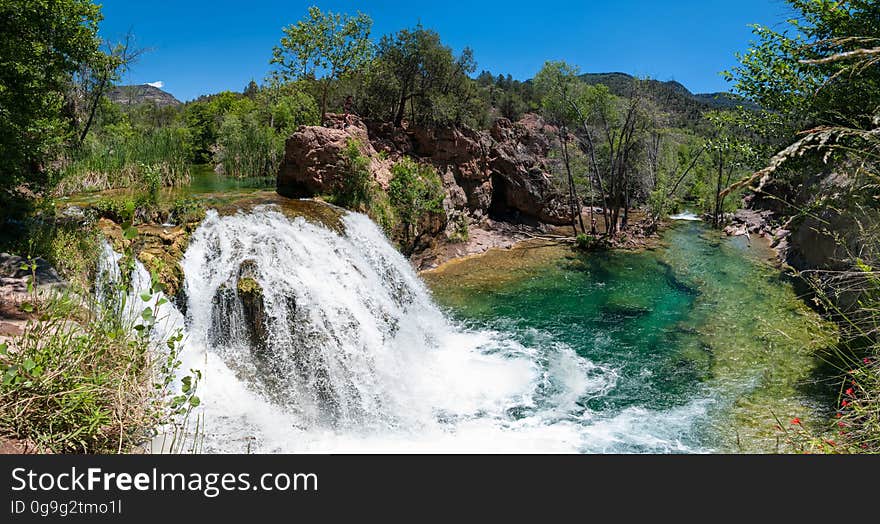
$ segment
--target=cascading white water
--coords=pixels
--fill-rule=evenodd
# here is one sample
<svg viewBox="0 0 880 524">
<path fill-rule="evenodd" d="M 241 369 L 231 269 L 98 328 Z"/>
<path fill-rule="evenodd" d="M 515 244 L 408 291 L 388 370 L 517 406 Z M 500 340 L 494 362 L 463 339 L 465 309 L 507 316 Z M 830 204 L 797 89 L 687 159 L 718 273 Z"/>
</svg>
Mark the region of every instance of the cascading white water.
<svg viewBox="0 0 880 524">
<path fill-rule="evenodd" d="M 703 405 L 687 405 L 679 415 L 664 413 L 665 423 L 642 431 L 634 425 L 650 425 L 652 414 L 635 409 L 605 420 L 582 407 L 582 399 L 605 394 L 615 384 L 616 372 L 596 366 L 563 345 L 550 342 L 543 347 L 525 347 L 508 334 L 492 331 L 469 331 L 453 324 L 437 307 L 407 260 L 390 245 L 378 227 L 365 216 L 351 212 L 342 218 L 343 233 L 264 207 L 224 218 L 211 211 L 193 237 L 182 262 L 188 299 L 187 318 L 186 367 L 203 369 L 204 378 L 199 391 L 205 423 L 205 451 L 359 452 L 363 451 L 558 452 L 611 450 L 622 439 L 656 449 L 684 449 L 676 437 Z M 242 276 L 256 280 L 262 294 L 262 339 L 255 342 L 237 283 Z M 657 427 L 670 434 L 658 436 Z"/>
<path fill-rule="evenodd" d="M 689 211 L 685 211 L 680 213 L 671 215 L 669 217 L 670 220 L 691 221 L 701 221 L 702 219 L 697 215 Z"/>
<path fill-rule="evenodd" d="M 635 449 L 659 451 L 694 451 L 680 441 L 697 416 L 706 412 L 706 403 L 698 400 L 671 411 L 655 412 L 630 407 L 611 416 L 584 408 L 589 398 L 601 397 L 614 387 L 617 372 L 596 365 L 551 339 L 529 348 L 504 331 L 468 330 L 452 322 L 439 310 L 409 262 L 390 245 L 379 228 L 365 216 L 352 212 L 341 218 L 343 233 L 299 218 L 290 219 L 271 207 L 258 207 L 253 212 L 221 217 L 212 210 L 194 234 L 182 261 L 187 299 L 185 344 L 182 370 L 200 369 L 203 376 L 198 388 L 204 452 L 602 452 Z M 117 257 L 107 246 L 103 271 L 112 273 Z M 173 309 L 169 324 L 180 327 L 183 317 Z M 260 291 L 248 295 L 247 280 L 257 282 Z M 140 266 L 136 282 L 150 277 Z"/>
</svg>

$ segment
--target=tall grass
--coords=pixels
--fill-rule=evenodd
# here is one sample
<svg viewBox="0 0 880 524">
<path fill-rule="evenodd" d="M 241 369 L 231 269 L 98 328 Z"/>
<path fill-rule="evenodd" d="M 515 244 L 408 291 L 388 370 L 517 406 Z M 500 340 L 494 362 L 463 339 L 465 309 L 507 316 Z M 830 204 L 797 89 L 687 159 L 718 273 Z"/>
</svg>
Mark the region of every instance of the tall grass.
<svg viewBox="0 0 880 524">
<path fill-rule="evenodd" d="M 142 132 L 134 132 L 130 129 L 107 129 L 101 136 L 89 138 L 73 155 L 60 170 L 60 179 L 56 185 L 54 193 L 59 196 L 78 192 L 149 186 L 151 170 L 158 174 L 160 186 L 178 186 L 188 184 L 190 179 L 189 164 L 192 154 L 192 148 L 188 129 L 181 127 L 164 127 Z"/>
<path fill-rule="evenodd" d="M 225 174 L 236 178 L 265 177 L 275 176 L 283 155 L 284 139 L 270 127 L 261 124 L 255 114 L 242 115 L 230 114 L 225 117 L 221 127 L 214 157 L 215 162 L 221 165 Z"/>
<path fill-rule="evenodd" d="M 146 306 L 139 318 L 130 318 L 131 307 L 126 305 L 130 292 L 128 278 L 107 288 L 116 299 L 98 303 L 86 289 L 78 288 L 45 298 L 36 292 L 36 264 L 30 264 L 31 274 L 28 307 L 33 314 L 23 334 L 0 346 L 0 436 L 23 440 L 42 452 L 69 453 L 121 453 L 144 447 L 164 427 L 176 428 L 179 420 L 187 421 L 193 408 L 200 404 L 195 392 L 199 375 L 197 371 L 182 380 L 184 387 L 177 395 L 172 387 L 180 365 L 178 357 L 182 336 L 179 332 L 164 340 L 156 340 L 150 335 L 163 319 L 162 309 L 167 300 L 160 295 L 157 276 L 153 275 L 151 289 L 135 299 L 144 301 Z M 120 265 L 124 275 L 134 265 L 130 244 Z M 126 232 L 127 242 L 136 235 Z"/>
</svg>

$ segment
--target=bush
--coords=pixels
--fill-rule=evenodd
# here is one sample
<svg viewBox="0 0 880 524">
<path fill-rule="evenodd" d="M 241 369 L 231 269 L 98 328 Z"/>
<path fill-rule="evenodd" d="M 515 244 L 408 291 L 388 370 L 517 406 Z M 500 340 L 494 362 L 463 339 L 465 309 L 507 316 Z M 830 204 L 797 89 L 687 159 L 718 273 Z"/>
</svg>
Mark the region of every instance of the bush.
<svg viewBox="0 0 880 524">
<path fill-rule="evenodd" d="M 170 388 L 180 363 L 177 357 L 182 336 L 179 332 L 159 344 L 151 340 L 150 333 L 161 317 L 159 311 L 166 301 L 158 295 L 155 276 L 152 288 L 140 298 L 148 305 L 137 320 L 126 318 L 125 300 L 113 302 L 116 307 L 93 303 L 66 293 L 42 302 L 35 300 L 37 321 L 30 322 L 23 334 L 0 346 L 0 435 L 34 443 L 38 449 L 52 452 L 103 453 L 127 452 L 151 439 L 160 425 L 172 423 L 200 402 L 194 395 L 194 381 L 192 376 L 183 379 L 186 386 L 181 395 L 172 396 Z M 128 296 L 129 290 L 124 284 L 117 289 L 120 297 Z M 199 374 L 193 370 L 197 382 Z"/>
<path fill-rule="evenodd" d="M 469 241 L 469 227 L 467 215 L 462 213 L 457 216 L 454 222 L 454 227 L 452 232 L 449 236 L 449 241 L 457 243 L 463 243 Z"/>
<path fill-rule="evenodd" d="M 366 211 L 374 200 L 375 184 L 370 168 L 370 159 L 361 152 L 362 143 L 350 138 L 343 153 L 343 163 L 344 167 L 340 175 L 340 183 L 334 187 L 330 197 L 335 204 L 354 210 Z"/>
<path fill-rule="evenodd" d="M 392 179 L 389 185 L 389 200 L 403 229 L 404 251 L 411 251 L 415 248 L 422 233 L 419 229 L 424 216 L 431 213 L 443 213 L 443 202 L 445 194 L 441 180 L 432 166 L 418 163 L 406 157 L 392 167 Z"/>
</svg>

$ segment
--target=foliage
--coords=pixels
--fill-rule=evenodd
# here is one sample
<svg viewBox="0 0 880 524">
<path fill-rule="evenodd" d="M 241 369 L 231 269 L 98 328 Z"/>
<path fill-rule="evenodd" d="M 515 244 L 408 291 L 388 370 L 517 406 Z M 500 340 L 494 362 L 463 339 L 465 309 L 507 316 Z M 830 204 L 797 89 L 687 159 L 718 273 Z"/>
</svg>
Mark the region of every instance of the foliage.
<svg viewBox="0 0 880 524">
<path fill-rule="evenodd" d="M 100 133 L 90 136 L 82 146 L 60 171 L 61 178 L 54 189 L 55 195 L 64 195 L 82 191 L 89 191 L 128 187 L 149 187 L 158 181 L 160 186 L 179 186 L 189 182 L 189 163 L 192 153 L 189 130 L 183 127 L 161 127 L 150 130 L 139 131 L 127 123 L 105 126 Z"/>
<path fill-rule="evenodd" d="M 411 124 L 422 125 L 475 124 L 474 109 L 480 102 L 473 81 L 467 76 L 476 69 L 472 51 L 466 47 L 458 57 L 454 56 L 451 49 L 443 44 L 437 32 L 418 26 L 413 29 L 404 29 L 392 34 L 383 36 L 377 45 L 375 59 L 370 65 L 365 77 L 365 100 L 363 104 L 364 113 L 373 118 L 390 121 L 399 128 L 409 111 Z"/>
<path fill-rule="evenodd" d="M 468 241 L 470 237 L 469 224 L 467 215 L 464 213 L 460 213 L 455 219 L 451 221 L 453 226 L 452 231 L 448 236 L 449 241 L 455 243 L 464 243 Z"/>
<path fill-rule="evenodd" d="M 149 440 L 159 427 L 189 413 L 200 402 L 193 392 L 199 371 L 183 379 L 186 386 L 180 394 L 172 395 L 172 385 L 181 362 L 177 357 L 182 336 L 179 332 L 163 341 L 152 340 L 153 327 L 163 318 L 159 311 L 167 302 L 158 291 L 156 276 L 140 298 L 146 305 L 137 319 L 128 319 L 125 297 L 131 293 L 127 283 L 120 283 L 115 291 L 119 300 L 106 304 L 83 300 L 88 292 L 63 293 L 42 301 L 36 290 L 36 263 L 24 266 L 31 271 L 29 286 L 36 320 L 29 322 L 23 334 L 0 346 L 0 434 L 34 443 L 38 449 L 54 452 L 106 453 L 127 452 Z M 127 248 L 122 267 L 130 268 L 133 263 L 131 252 Z M 127 229 L 126 238 L 130 242 L 136 234 L 130 236 Z"/>
<path fill-rule="evenodd" d="M 284 143 L 282 138 L 269 126 L 261 123 L 254 112 L 243 114 L 231 113 L 224 118 L 219 133 L 216 153 L 214 159 L 217 164 L 221 164 L 226 175 L 238 178 L 251 177 L 265 177 L 274 175 L 282 158 Z"/>
<path fill-rule="evenodd" d="M 271 63 L 279 66 L 278 75 L 287 80 L 308 78 L 321 80 L 322 89 L 320 117 L 322 121 L 327 109 L 327 96 L 331 84 L 357 70 L 369 60 L 372 52 L 372 44 L 369 38 L 372 22 L 368 16 L 359 13 L 355 16 L 334 13 L 329 11 L 325 13 L 315 6 L 309 8 L 308 18 L 283 28 L 284 35 L 281 39 L 280 44 L 274 48 Z"/>
<path fill-rule="evenodd" d="M 880 44 L 880 4 L 870 0 L 787 0 L 797 15 L 788 20 L 788 32 L 758 25 L 752 26 L 756 41 L 752 42 L 748 52 L 738 55 L 741 64 L 726 73 L 738 91 L 764 108 L 787 116 L 791 121 L 791 130 L 804 129 L 819 124 L 866 124 L 865 107 L 870 111 L 880 106 L 880 71 L 876 61 L 864 63 L 857 71 L 852 71 L 852 61 L 832 59 L 836 56 L 853 56 Z"/>
<path fill-rule="evenodd" d="M 374 191 L 374 182 L 370 167 L 370 159 L 362 153 L 363 144 L 351 138 L 347 143 L 343 155 L 343 169 L 340 174 L 340 183 L 334 187 L 331 197 L 334 203 L 350 209 L 361 210 L 366 210 L 372 202 Z"/>
<path fill-rule="evenodd" d="M 388 193 L 391 204 L 400 223 L 403 228 L 404 244 L 404 251 L 411 251 L 416 245 L 423 232 L 419 230 L 421 222 L 425 215 L 442 213 L 445 194 L 441 180 L 432 166 L 419 163 L 408 157 L 404 157 L 392 167 L 392 178 L 389 185 Z"/>
<path fill-rule="evenodd" d="M 71 79 L 81 66 L 98 60 L 101 56 L 97 34 L 101 14 L 98 6 L 87 0 L 56 0 L 52 1 L 8 1 L 0 3 L 0 48 L 0 137 L 0 186 L 10 187 L 41 168 L 70 136 L 72 123 L 64 108 Z"/>
</svg>

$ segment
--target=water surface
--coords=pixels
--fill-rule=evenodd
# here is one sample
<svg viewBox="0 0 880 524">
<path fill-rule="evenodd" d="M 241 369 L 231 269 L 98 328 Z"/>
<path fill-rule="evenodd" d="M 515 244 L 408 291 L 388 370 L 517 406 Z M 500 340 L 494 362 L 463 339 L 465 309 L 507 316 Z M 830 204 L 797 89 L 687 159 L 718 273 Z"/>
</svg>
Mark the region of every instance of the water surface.
<svg viewBox="0 0 880 524">
<path fill-rule="evenodd" d="M 776 417 L 785 422 L 794 416 L 818 421 L 824 417 L 812 374 L 817 362 L 815 354 L 831 331 L 796 295 L 792 285 L 767 261 L 772 254 L 766 244 L 741 237 L 723 238 L 698 221 L 678 222 L 664 234 L 662 247 L 653 251 L 576 254 L 561 246 L 531 246 L 460 261 L 424 275 L 437 301 L 454 317 L 474 329 L 497 329 L 511 334 L 525 345 L 563 344 L 602 369 L 613 371 L 617 378 L 607 390 L 579 399 L 583 417 L 598 420 L 622 420 L 620 433 L 644 423 L 646 435 L 662 435 L 689 451 L 774 451 L 776 447 Z M 614 451 L 659 451 L 649 443 L 612 434 L 603 434 Z"/>
</svg>

